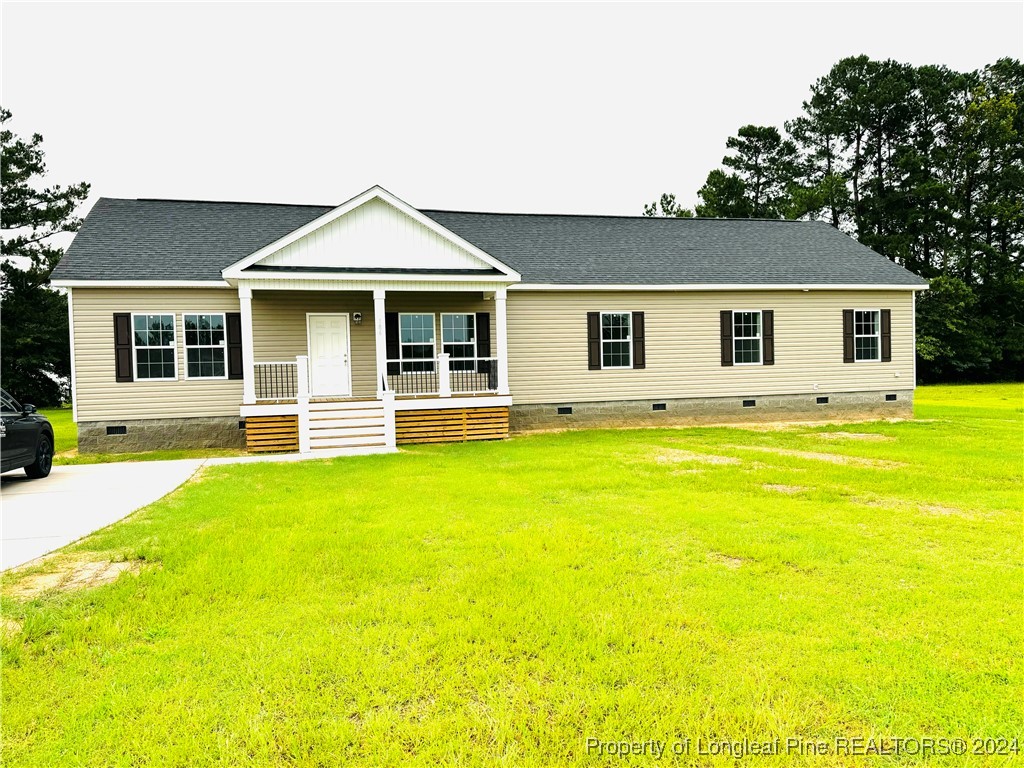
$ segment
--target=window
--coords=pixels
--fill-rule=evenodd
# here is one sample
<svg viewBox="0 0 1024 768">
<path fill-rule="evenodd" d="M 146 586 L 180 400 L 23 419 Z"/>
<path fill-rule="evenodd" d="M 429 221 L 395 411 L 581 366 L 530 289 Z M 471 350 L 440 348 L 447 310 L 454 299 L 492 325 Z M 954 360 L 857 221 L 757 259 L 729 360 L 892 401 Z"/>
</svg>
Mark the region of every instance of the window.
<svg viewBox="0 0 1024 768">
<path fill-rule="evenodd" d="M 401 372 L 434 371 L 435 345 L 435 339 L 434 318 L 433 314 L 403 314 L 399 315 L 399 328 L 401 367 Z"/>
<path fill-rule="evenodd" d="M 880 357 L 880 312 L 876 310 L 854 310 L 854 349 L 856 361 L 878 361 Z"/>
<path fill-rule="evenodd" d="M 476 347 L 475 318 L 474 314 L 442 314 L 442 347 L 444 352 L 451 356 L 450 369 L 470 371 L 475 370 Z"/>
<path fill-rule="evenodd" d="M 174 318 L 173 314 L 137 314 L 133 316 L 133 339 L 135 370 L 135 379 L 140 380 L 144 379 L 155 380 L 173 380 L 177 378 Z"/>
<path fill-rule="evenodd" d="M 184 314 L 183 319 L 186 359 L 186 378 L 226 378 L 225 361 L 225 315 L 221 312 L 207 314 Z"/>
<path fill-rule="evenodd" d="M 15 400 L 5 393 L 0 396 L 0 406 L 3 412 L 12 413 L 22 413 L 22 408 Z"/>
<path fill-rule="evenodd" d="M 602 368 L 632 368 L 632 351 L 631 312 L 609 312 L 601 314 L 601 350 Z"/>
<path fill-rule="evenodd" d="M 743 364 L 761 364 L 762 336 L 761 311 L 733 311 L 733 329 L 734 363 L 738 365 Z"/>
</svg>

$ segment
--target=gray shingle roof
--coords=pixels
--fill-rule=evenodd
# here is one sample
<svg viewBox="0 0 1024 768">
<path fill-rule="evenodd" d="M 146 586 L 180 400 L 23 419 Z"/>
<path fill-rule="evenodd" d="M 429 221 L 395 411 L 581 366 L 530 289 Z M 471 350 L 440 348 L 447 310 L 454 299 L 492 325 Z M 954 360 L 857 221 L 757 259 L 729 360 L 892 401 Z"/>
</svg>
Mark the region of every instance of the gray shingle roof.
<svg viewBox="0 0 1024 768">
<path fill-rule="evenodd" d="M 824 223 L 759 220 L 677 219 L 629 217 L 478 213 L 426 210 L 421 212 L 521 273 L 525 283 L 586 284 L 845 284 L 926 285 L 925 281 Z M 219 280 L 221 270 L 332 209 L 328 206 L 117 199 L 100 198 L 52 276 L 61 280 Z"/>
<path fill-rule="evenodd" d="M 221 280 L 221 270 L 332 209 L 328 206 L 304 206 L 190 201 L 134 200 L 101 198 L 95 205 L 52 275 L 52 279 L 163 280 Z"/>
</svg>

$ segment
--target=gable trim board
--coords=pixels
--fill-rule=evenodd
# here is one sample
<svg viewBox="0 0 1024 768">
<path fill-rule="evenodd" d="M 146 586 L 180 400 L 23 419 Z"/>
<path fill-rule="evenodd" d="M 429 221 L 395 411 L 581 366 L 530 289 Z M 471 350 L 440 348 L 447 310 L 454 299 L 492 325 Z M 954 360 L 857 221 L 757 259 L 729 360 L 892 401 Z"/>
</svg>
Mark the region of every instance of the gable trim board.
<svg viewBox="0 0 1024 768">
<path fill-rule="evenodd" d="M 397 211 L 439 237 L 470 255 L 510 281 L 517 281 L 522 278 L 517 272 L 458 235 L 444 227 L 379 186 L 374 186 L 303 226 L 291 232 L 221 271 L 225 279 L 237 279 L 245 277 L 246 270 L 298 243 L 306 238 L 338 221 L 354 211 L 377 201 Z"/>
</svg>

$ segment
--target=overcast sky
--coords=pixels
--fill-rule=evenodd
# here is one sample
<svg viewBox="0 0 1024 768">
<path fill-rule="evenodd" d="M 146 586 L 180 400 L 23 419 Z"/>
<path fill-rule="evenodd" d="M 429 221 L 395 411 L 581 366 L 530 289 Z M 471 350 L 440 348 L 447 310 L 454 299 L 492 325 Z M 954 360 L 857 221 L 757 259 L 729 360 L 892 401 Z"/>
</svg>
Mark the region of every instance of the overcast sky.
<svg viewBox="0 0 1024 768">
<path fill-rule="evenodd" d="M 154 197 L 335 204 L 378 182 L 416 207 L 499 211 L 634 214 L 663 191 L 674 191 L 690 205 L 708 171 L 720 164 L 726 138 L 746 123 L 779 125 L 798 114 L 810 84 L 842 57 L 859 54 L 970 71 L 1003 56 L 1023 57 L 1024 3 L 1000 3 L 514 4 L 53 4 L 4 2 L 2 9 L 2 104 L 13 112 L 16 133 L 41 132 L 53 182 L 91 181 L 94 197 Z"/>
</svg>

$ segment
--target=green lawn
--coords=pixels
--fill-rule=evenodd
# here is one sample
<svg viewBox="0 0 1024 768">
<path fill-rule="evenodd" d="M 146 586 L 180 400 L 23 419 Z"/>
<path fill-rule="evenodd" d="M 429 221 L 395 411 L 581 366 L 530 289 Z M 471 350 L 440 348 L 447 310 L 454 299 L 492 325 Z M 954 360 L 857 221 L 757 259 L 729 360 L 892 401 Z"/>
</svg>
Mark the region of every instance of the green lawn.
<svg viewBox="0 0 1024 768">
<path fill-rule="evenodd" d="M 709 428 L 564 433 L 485 443 L 414 447 L 399 454 L 296 464 L 252 464 L 208 469 L 201 480 L 73 547 L 57 564 L 121 558 L 140 568 L 102 586 L 15 597 L 43 568 L 5 579 L 3 603 L 3 756 L 5 765 L 470 765 L 653 764 L 588 752 L 586 739 L 690 741 L 690 755 L 659 761 L 691 765 L 737 765 L 732 758 L 697 755 L 698 740 L 832 740 L 852 737 L 943 738 L 1022 737 L 1024 594 L 1022 551 L 1022 387 L 1002 385 L 919 389 L 916 421 L 768 430 Z M 1006 765 L 1020 760 L 1003 756 L 803 756 L 745 757 L 744 765 Z"/>
<path fill-rule="evenodd" d="M 56 454 L 77 449 L 77 427 L 72 418 L 73 410 L 69 407 L 60 407 L 62 408 L 41 409 L 40 413 L 48 418 L 53 428 L 54 436 L 54 449 Z"/>
</svg>

